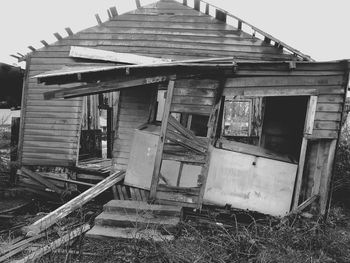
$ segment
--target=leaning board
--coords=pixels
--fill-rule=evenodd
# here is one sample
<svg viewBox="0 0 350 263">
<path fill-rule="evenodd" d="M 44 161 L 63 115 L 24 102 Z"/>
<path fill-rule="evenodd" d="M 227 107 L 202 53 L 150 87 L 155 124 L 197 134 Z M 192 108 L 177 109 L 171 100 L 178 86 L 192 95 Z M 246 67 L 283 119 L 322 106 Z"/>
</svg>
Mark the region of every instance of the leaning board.
<svg viewBox="0 0 350 263">
<path fill-rule="evenodd" d="M 210 204 L 221 205 L 231 204 L 234 208 L 246 209 L 276 216 L 282 216 L 287 214 L 290 210 L 295 179 L 298 165 L 284 162 L 226 150 L 212 148 L 208 175 L 204 196 L 204 203 Z"/>
</svg>

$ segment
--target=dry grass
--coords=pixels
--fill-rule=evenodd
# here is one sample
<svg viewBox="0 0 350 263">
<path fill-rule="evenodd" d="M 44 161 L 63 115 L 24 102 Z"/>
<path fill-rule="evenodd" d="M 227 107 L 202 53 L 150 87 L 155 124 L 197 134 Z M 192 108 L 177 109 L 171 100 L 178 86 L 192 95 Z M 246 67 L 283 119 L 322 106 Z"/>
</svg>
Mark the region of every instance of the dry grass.
<svg viewBox="0 0 350 263">
<path fill-rule="evenodd" d="M 187 222 L 180 225 L 178 234 L 174 241 L 157 243 L 152 241 L 134 239 L 128 240 L 103 239 L 99 240 L 91 239 L 80 239 L 73 244 L 66 246 L 61 250 L 51 253 L 37 262 L 159 262 L 173 263 L 191 262 L 258 262 L 262 263 L 279 262 L 350 262 L 350 232 L 349 211 L 338 208 L 333 208 L 328 221 L 304 219 L 299 216 L 294 216 L 276 224 L 276 220 L 268 219 L 262 222 L 253 221 L 249 226 L 233 221 L 231 226 L 213 223 L 199 225 L 195 223 Z"/>
</svg>

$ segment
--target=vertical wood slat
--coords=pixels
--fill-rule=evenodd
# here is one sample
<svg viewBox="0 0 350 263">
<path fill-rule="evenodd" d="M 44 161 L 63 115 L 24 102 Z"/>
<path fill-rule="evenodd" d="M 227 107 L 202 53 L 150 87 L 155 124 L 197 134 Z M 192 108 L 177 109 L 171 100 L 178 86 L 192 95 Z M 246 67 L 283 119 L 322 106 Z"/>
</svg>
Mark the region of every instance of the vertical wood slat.
<svg viewBox="0 0 350 263">
<path fill-rule="evenodd" d="M 198 0 L 194 0 L 194 9 L 198 11 L 200 11 L 200 2 L 202 1 Z"/>
<path fill-rule="evenodd" d="M 320 185 L 323 172 L 324 156 L 324 152 L 325 144 L 323 141 L 319 141 L 317 147 L 317 152 L 315 164 L 315 169 L 313 172 L 313 184 L 312 191 L 311 195 L 318 195 L 320 190 Z"/>
<path fill-rule="evenodd" d="M 135 0 L 136 6 L 138 8 L 140 8 L 141 7 L 140 0 Z"/>
<path fill-rule="evenodd" d="M 24 127 L 26 116 L 27 100 L 29 85 L 29 76 L 31 61 L 31 56 L 29 55 L 26 60 L 26 66 L 23 81 L 23 92 L 21 100 L 20 122 L 19 138 L 17 154 L 19 164 L 22 165 L 23 153 L 24 133 Z"/>
<path fill-rule="evenodd" d="M 209 15 L 210 6 L 207 2 L 205 9 L 205 14 L 208 15 Z"/>
<path fill-rule="evenodd" d="M 209 135 L 209 139 L 207 145 L 207 150 L 206 161 L 201 170 L 201 176 L 200 181 L 201 185 L 200 186 L 200 190 L 198 198 L 198 206 L 196 206 L 200 209 L 202 205 L 208 174 L 209 170 L 209 166 L 211 151 L 211 144 L 212 146 L 215 139 L 216 128 L 218 124 L 220 113 L 223 103 L 221 98 L 223 89 L 224 82 L 220 82 L 219 90 L 216 95 L 216 103 L 212 110 L 212 112 L 210 116 L 208 126 L 208 130 L 207 134 Z"/>
<path fill-rule="evenodd" d="M 162 120 L 162 124 L 160 134 L 158 141 L 158 145 L 156 153 L 153 172 L 150 190 L 150 194 L 149 199 L 154 200 L 156 196 L 157 186 L 159 181 L 159 177 L 161 166 L 164 145 L 168 123 L 168 119 L 170 114 L 170 108 L 173 96 L 175 81 L 171 78 L 168 85 L 167 96 L 164 107 L 164 111 Z"/>
<path fill-rule="evenodd" d="M 216 13 L 215 18 L 220 21 L 225 22 L 226 22 L 227 18 L 227 14 L 224 12 L 220 10 L 216 9 Z"/>
<path fill-rule="evenodd" d="M 306 117 L 305 126 L 304 130 L 305 134 L 312 134 L 314 125 L 314 121 L 316 112 L 317 101 L 318 97 L 316 96 L 310 96 L 307 109 L 307 113 Z"/>
<path fill-rule="evenodd" d="M 301 189 L 302 180 L 305 162 L 306 153 L 308 142 L 308 140 L 304 137 L 302 141 L 300 156 L 297 173 L 295 187 L 294 193 L 294 197 L 292 209 L 293 210 L 297 209 L 299 202 L 299 200 Z"/>
<path fill-rule="evenodd" d="M 99 25 L 103 24 L 102 23 L 102 21 L 99 15 L 97 14 L 95 14 L 95 17 Z"/>
<path fill-rule="evenodd" d="M 188 4 L 187 0 L 183 0 L 183 5 L 187 6 Z"/>
<path fill-rule="evenodd" d="M 326 166 L 326 170 L 325 175 L 321 178 L 320 189 L 320 213 L 321 215 L 325 215 L 327 211 L 327 205 L 329 200 L 330 192 L 331 181 L 333 169 L 335 154 L 338 139 L 335 139 L 331 141 L 328 153 L 328 156 Z"/>
<path fill-rule="evenodd" d="M 242 29 L 242 21 L 238 20 L 237 30 L 238 29 L 240 32 Z"/>
</svg>

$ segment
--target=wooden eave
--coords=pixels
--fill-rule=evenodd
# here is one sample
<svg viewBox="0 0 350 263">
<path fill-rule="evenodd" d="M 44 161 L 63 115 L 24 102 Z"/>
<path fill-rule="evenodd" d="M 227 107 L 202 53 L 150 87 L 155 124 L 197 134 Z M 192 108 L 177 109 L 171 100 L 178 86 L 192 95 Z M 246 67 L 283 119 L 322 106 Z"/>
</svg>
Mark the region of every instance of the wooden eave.
<svg viewBox="0 0 350 263">
<path fill-rule="evenodd" d="M 324 62 L 263 62 L 258 63 L 254 62 L 243 62 L 235 64 L 201 64 L 171 63 L 163 65 L 138 65 L 116 66 L 106 71 L 104 67 L 101 71 L 89 71 L 71 74 L 68 79 L 67 75 L 56 75 L 52 73 L 43 74 L 39 76 L 39 80 L 48 84 L 84 83 L 74 87 L 52 91 L 44 93 L 44 99 L 79 97 L 94 94 L 109 92 L 132 87 L 165 82 L 175 75 L 182 78 L 191 77 L 197 78 L 204 76 L 214 78 L 232 78 L 248 76 L 259 76 L 263 77 L 283 75 L 298 76 L 304 76 L 319 75 L 328 76 L 344 74 L 349 74 L 349 60 L 344 61 Z M 132 72 L 129 67 L 133 68 Z"/>
</svg>

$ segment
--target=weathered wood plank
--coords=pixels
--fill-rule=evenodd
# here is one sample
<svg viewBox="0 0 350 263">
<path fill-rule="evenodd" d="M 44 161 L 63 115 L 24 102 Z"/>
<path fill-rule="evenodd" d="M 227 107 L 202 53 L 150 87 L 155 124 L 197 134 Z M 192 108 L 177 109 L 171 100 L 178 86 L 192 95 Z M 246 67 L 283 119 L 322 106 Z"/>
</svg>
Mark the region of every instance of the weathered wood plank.
<svg viewBox="0 0 350 263">
<path fill-rule="evenodd" d="M 297 173 L 295 186 L 294 193 L 292 209 L 295 210 L 299 206 L 300 194 L 303 176 L 305 161 L 307 146 L 308 144 L 308 140 L 305 138 L 303 138 L 301 147 L 299 161 Z"/>
<path fill-rule="evenodd" d="M 46 179 L 42 177 L 39 173 L 34 172 L 27 168 L 23 166 L 21 168 L 21 172 L 22 172 L 26 175 L 43 185 L 50 189 L 58 194 L 61 194 L 62 192 L 62 190 L 57 187 L 52 183 Z"/>
<path fill-rule="evenodd" d="M 111 62 L 115 62 L 131 64 L 151 64 L 155 63 L 170 62 L 167 60 L 156 58 L 137 55 L 125 53 L 120 53 L 98 49 L 88 48 L 84 47 L 72 46 L 70 50 L 69 56 L 77 58 L 91 59 L 107 61 Z"/>
<path fill-rule="evenodd" d="M 317 100 L 317 96 L 310 96 L 308 103 L 307 108 L 306 118 L 304 126 L 304 133 L 307 134 L 312 134 L 314 125 L 315 116 L 316 112 Z"/>
<path fill-rule="evenodd" d="M 25 232 L 30 236 L 33 236 L 38 234 L 51 226 L 59 220 L 63 218 L 72 212 L 76 209 L 80 207 L 90 200 L 109 188 L 124 179 L 125 172 L 118 172 L 111 175 L 99 183 L 87 190 L 64 205 L 55 210 L 29 226 L 24 228 Z"/>
<path fill-rule="evenodd" d="M 223 92 L 224 97 L 225 96 L 231 97 L 240 96 L 256 97 L 275 96 L 308 96 L 317 95 L 317 92 L 318 94 L 317 88 L 311 87 L 313 88 L 299 87 L 276 87 L 268 88 L 270 87 L 260 88 L 251 88 L 253 87 L 247 88 L 234 88 L 230 87 L 232 88 L 225 88 Z"/>
<path fill-rule="evenodd" d="M 187 113 L 202 115 L 210 115 L 212 108 L 212 106 L 194 105 L 173 104 L 172 104 L 170 109 L 172 112 Z"/>
<path fill-rule="evenodd" d="M 318 103 L 317 106 L 316 110 L 319 112 L 341 112 L 342 110 L 342 104 L 326 103 Z"/>
<path fill-rule="evenodd" d="M 225 88 L 250 87 L 262 87 L 285 86 L 312 86 L 333 85 L 337 85 L 341 86 L 343 83 L 343 76 L 304 76 L 306 77 L 298 76 L 276 76 L 274 77 L 248 77 L 232 78 L 228 78 L 225 83 Z"/>
<path fill-rule="evenodd" d="M 154 165 L 150 190 L 150 194 L 149 198 L 151 199 L 155 199 L 156 198 L 158 182 L 159 182 L 159 178 L 161 167 L 164 143 L 165 143 L 165 138 L 167 130 L 168 120 L 170 113 L 172 101 L 175 82 L 174 80 L 170 80 L 168 85 L 167 96 L 166 101 L 164 107 L 164 111 L 162 120 L 162 124 L 156 153 Z"/>
<path fill-rule="evenodd" d="M 316 120 L 333 121 L 340 121 L 341 119 L 341 113 L 337 112 L 316 112 L 315 119 Z"/>
<path fill-rule="evenodd" d="M 181 104 L 194 105 L 213 105 L 214 103 L 214 98 L 206 98 L 187 96 L 175 96 L 174 94 L 173 103 Z"/>
<path fill-rule="evenodd" d="M 215 96 L 215 90 L 208 89 L 202 88 L 175 88 L 174 91 L 174 96 L 195 96 L 209 98 L 214 98 Z"/>
<path fill-rule="evenodd" d="M 327 130 L 338 130 L 340 127 L 340 122 L 338 121 L 315 121 L 314 125 L 314 129 Z"/>
</svg>

